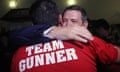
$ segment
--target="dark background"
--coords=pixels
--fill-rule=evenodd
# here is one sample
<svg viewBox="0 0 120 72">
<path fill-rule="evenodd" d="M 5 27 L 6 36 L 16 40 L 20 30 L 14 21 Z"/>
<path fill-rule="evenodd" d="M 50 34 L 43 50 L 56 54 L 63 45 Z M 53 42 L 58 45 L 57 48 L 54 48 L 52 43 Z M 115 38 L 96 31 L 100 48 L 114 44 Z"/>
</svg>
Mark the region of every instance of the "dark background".
<svg viewBox="0 0 120 72">
<path fill-rule="evenodd" d="M 76 1 L 78 5 L 80 5 L 86 9 L 88 13 L 88 15 L 91 19 L 95 19 L 104 18 L 111 24 L 119 24 L 120 22 L 120 0 L 73 0 Z M 10 0 L 0 0 L 0 17 L 2 17 L 4 15 L 10 10 L 9 3 Z M 34 1 L 37 1 L 35 0 L 16 0 L 17 4 L 16 10 L 18 8 L 29 8 Z M 62 12 L 63 9 L 67 6 L 69 5 L 67 5 L 67 1 L 69 1 L 70 0 L 52 0 L 55 1 L 57 4 L 60 12 Z"/>
</svg>

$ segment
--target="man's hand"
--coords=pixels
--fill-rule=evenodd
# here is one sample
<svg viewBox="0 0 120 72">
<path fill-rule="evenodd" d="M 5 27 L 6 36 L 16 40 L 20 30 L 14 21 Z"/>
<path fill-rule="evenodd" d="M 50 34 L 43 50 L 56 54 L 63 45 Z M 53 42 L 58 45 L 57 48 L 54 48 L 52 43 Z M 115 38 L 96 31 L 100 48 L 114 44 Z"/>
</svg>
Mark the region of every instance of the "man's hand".
<svg viewBox="0 0 120 72">
<path fill-rule="evenodd" d="M 86 43 L 89 41 L 87 40 L 93 40 L 92 34 L 86 29 L 88 28 L 78 26 L 76 25 L 72 26 L 70 26 L 62 27 L 60 26 L 56 27 L 49 32 L 48 35 L 53 37 L 54 38 L 64 40 L 75 40 L 80 41 Z"/>
</svg>

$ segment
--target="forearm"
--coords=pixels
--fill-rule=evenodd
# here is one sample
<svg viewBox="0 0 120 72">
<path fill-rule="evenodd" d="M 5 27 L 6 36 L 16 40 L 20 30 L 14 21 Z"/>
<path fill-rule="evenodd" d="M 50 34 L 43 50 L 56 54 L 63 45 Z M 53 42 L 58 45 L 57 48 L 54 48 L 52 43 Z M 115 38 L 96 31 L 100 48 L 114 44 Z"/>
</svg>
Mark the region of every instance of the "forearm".
<svg viewBox="0 0 120 72">
<path fill-rule="evenodd" d="M 75 40 L 80 41 L 85 43 L 89 40 L 93 40 L 93 36 L 92 35 L 86 28 L 78 26 L 69 26 L 65 27 L 57 26 L 59 27 L 54 27 L 50 32 L 49 30 L 48 35 L 54 38 L 64 40 Z"/>
</svg>

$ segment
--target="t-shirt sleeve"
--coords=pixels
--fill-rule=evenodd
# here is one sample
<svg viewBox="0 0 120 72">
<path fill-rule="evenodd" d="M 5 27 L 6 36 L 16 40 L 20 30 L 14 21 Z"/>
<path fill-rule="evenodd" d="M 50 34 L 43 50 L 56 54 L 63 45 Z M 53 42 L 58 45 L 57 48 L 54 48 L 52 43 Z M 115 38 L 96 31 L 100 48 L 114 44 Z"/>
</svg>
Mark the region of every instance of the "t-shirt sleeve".
<svg viewBox="0 0 120 72">
<path fill-rule="evenodd" d="M 116 62 L 117 61 L 118 53 L 118 52 L 114 45 L 113 45 L 109 43 L 107 43 L 103 40 L 99 38 L 96 37 L 95 36 L 93 41 L 90 41 L 90 43 L 95 50 L 97 56 L 100 61 L 105 64 L 109 64 L 113 62 Z"/>
</svg>

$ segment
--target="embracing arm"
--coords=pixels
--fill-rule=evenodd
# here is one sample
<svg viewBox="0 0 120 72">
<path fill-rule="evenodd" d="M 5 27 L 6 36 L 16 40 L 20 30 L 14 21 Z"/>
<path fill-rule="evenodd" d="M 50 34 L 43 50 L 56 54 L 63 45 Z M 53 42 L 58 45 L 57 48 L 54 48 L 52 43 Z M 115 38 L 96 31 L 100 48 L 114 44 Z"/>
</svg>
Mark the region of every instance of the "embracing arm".
<svg viewBox="0 0 120 72">
<path fill-rule="evenodd" d="M 89 42 L 92 47 L 93 47 L 96 54 L 96 58 L 98 58 L 101 62 L 105 64 L 116 63 L 120 63 L 120 47 L 118 47 L 110 43 L 108 43 L 101 39 L 97 37 L 94 37 L 94 40 L 90 41 Z"/>
<path fill-rule="evenodd" d="M 50 25 L 34 25 L 29 27 L 22 29 L 18 30 L 12 33 L 11 33 L 10 37 L 11 41 L 10 39 L 11 42 L 9 43 L 13 43 L 10 45 L 12 45 L 16 48 L 17 48 L 24 45 L 29 45 L 37 43 L 46 42 L 51 40 L 53 40 L 48 37 L 45 37 L 44 32 L 46 30 L 48 30 L 48 28 L 54 27 Z M 62 26 L 56 26 L 47 33 L 47 36 L 49 36 L 56 39 L 67 40 L 71 40 L 69 39 L 76 40 L 86 43 L 88 39 L 89 40 L 90 40 L 94 39 L 92 37 L 92 35 L 86 28 L 74 25 L 75 26 L 60 27 Z"/>
<path fill-rule="evenodd" d="M 60 26 L 56 27 L 50 31 L 49 31 L 48 35 L 53 37 L 54 38 L 62 40 L 75 40 L 86 43 L 89 41 L 87 40 L 93 40 L 93 36 L 92 35 L 87 28 L 76 25 L 72 26 L 70 26 L 62 27 Z"/>
</svg>

